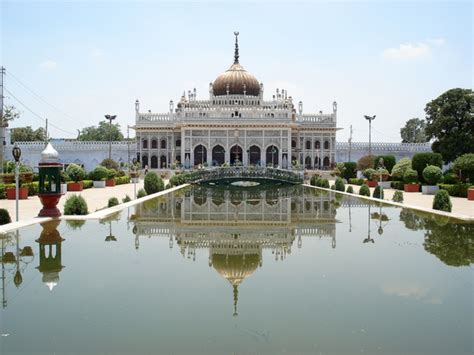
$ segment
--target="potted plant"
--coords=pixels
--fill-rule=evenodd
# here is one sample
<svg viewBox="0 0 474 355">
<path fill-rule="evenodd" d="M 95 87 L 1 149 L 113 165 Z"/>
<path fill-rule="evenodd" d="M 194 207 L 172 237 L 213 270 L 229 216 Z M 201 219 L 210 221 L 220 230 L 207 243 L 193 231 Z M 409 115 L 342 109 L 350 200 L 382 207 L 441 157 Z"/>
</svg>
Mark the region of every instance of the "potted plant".
<svg viewBox="0 0 474 355">
<path fill-rule="evenodd" d="M 26 165 L 21 165 L 19 168 L 20 182 L 25 183 L 29 183 L 33 181 L 33 169 L 30 167 Z"/>
<path fill-rule="evenodd" d="M 89 178 L 94 181 L 93 182 L 93 186 L 96 188 L 105 188 L 106 186 L 106 181 L 108 174 L 108 169 L 103 166 L 99 165 L 94 169 L 94 170 L 89 173 Z"/>
<path fill-rule="evenodd" d="M 68 182 L 67 185 L 67 190 L 70 191 L 82 191 L 83 189 L 83 184 L 82 180 L 83 180 L 85 176 L 85 172 L 83 168 L 78 165 L 74 164 L 71 164 L 67 167 L 66 172 L 67 176 L 72 180 L 72 182 Z"/>
<path fill-rule="evenodd" d="M 422 173 L 424 180 L 428 183 L 422 185 L 422 194 L 430 195 L 434 195 L 439 189 L 440 188 L 436 185 L 441 181 L 442 177 L 442 173 L 441 169 L 437 166 L 431 165 L 427 165 L 429 166 L 425 167 Z"/>
<path fill-rule="evenodd" d="M 16 198 L 16 187 L 9 187 L 5 189 L 5 194 L 7 199 L 10 200 L 15 200 Z M 27 199 L 28 197 L 28 187 L 24 185 L 20 185 L 19 188 L 18 198 L 21 199 Z"/>
<path fill-rule="evenodd" d="M 117 171 L 113 169 L 108 169 L 107 172 L 106 180 L 105 181 L 105 185 L 108 187 L 113 187 L 116 185 L 115 176 L 117 176 Z"/>
<path fill-rule="evenodd" d="M 5 174 L 0 174 L 0 177 L 4 184 L 10 184 L 15 183 L 15 175 L 12 173 L 3 173 Z"/>
<path fill-rule="evenodd" d="M 63 169 L 61 172 L 61 193 L 64 194 L 66 193 L 68 189 L 68 184 L 66 183 L 70 181 L 70 180 L 69 176 L 67 174 Z"/>
<path fill-rule="evenodd" d="M 403 176 L 404 184 L 404 191 L 407 192 L 419 192 L 420 190 L 420 184 L 417 182 L 419 181 L 418 176 L 418 172 L 415 170 L 410 168 L 405 171 L 405 172 Z"/>
<path fill-rule="evenodd" d="M 372 177 L 375 172 L 376 174 L 376 170 L 372 168 L 368 168 L 363 171 L 364 178 L 365 177 L 367 180 L 366 184 L 367 182 L 368 187 L 376 187 L 377 185 L 377 180 L 372 180 L 374 179 Z"/>
<path fill-rule="evenodd" d="M 378 185 L 382 186 L 384 189 L 392 187 L 391 186 L 391 182 L 389 181 L 390 175 L 387 169 L 383 168 L 379 168 L 375 170 L 375 171 L 372 175 L 371 180 L 376 181 Z"/>
<path fill-rule="evenodd" d="M 470 187 L 469 186 L 467 193 L 467 199 L 473 201 L 474 201 L 474 186 Z"/>
</svg>

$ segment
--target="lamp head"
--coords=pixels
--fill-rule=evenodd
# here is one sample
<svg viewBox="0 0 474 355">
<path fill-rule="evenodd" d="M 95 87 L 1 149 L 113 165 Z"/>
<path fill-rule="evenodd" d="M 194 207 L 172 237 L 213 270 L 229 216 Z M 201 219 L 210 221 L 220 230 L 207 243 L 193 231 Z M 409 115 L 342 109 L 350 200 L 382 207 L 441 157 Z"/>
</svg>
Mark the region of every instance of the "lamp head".
<svg viewBox="0 0 474 355">
<path fill-rule="evenodd" d="M 376 115 L 372 116 L 364 115 L 365 119 L 370 121 L 375 119 Z"/>
<path fill-rule="evenodd" d="M 18 147 L 15 143 L 15 145 L 12 150 L 12 154 L 14 158 L 17 163 L 20 161 L 21 155 L 21 151 L 20 147 Z"/>
</svg>

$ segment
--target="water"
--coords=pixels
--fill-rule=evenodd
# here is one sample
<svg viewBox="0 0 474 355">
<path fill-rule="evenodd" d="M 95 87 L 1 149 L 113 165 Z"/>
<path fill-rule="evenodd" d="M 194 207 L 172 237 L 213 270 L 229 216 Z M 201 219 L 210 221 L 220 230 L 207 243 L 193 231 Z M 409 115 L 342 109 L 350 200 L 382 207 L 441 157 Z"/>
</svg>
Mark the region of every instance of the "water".
<svg viewBox="0 0 474 355">
<path fill-rule="evenodd" d="M 18 232 L 20 281 L 16 264 L 7 262 L 18 251 L 15 232 L 2 240 L 4 287 L 0 326 L 2 354 L 277 354 L 473 354 L 473 279 L 472 275 L 474 226 L 418 214 L 391 206 L 368 205 L 365 201 L 297 187 L 274 189 L 253 188 L 224 190 L 197 187 L 180 190 L 169 196 L 151 200 L 99 222 L 34 225 Z M 51 246 L 53 257 L 47 258 Z"/>
</svg>

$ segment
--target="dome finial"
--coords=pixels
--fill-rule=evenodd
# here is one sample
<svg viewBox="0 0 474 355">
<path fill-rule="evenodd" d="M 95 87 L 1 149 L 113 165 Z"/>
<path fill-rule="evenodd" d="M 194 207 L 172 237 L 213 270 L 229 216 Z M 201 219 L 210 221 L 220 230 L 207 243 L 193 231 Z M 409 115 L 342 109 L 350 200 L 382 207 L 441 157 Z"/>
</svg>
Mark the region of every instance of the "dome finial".
<svg viewBox="0 0 474 355">
<path fill-rule="evenodd" d="M 238 38 L 239 33 L 238 31 L 234 31 L 235 39 L 235 47 L 234 60 L 234 64 L 239 64 L 239 55 Z"/>
<path fill-rule="evenodd" d="M 238 296 L 238 285 L 233 285 L 234 304 L 234 311 L 233 315 L 235 318 L 238 314 L 237 310 Z"/>
</svg>

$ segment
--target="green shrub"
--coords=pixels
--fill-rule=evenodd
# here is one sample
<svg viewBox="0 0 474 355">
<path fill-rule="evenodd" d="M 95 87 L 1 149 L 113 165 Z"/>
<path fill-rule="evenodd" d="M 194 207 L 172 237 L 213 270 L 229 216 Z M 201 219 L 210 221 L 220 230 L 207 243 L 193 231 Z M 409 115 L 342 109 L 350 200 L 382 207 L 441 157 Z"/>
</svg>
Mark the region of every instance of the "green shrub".
<svg viewBox="0 0 474 355">
<path fill-rule="evenodd" d="M 413 156 L 412 161 L 412 169 L 416 170 L 420 178 L 423 179 L 422 175 L 423 171 L 427 166 L 431 165 L 436 166 L 440 168 L 442 167 L 443 162 L 441 154 L 437 153 L 427 152 L 422 153 L 417 153 Z"/>
<path fill-rule="evenodd" d="M 360 158 L 357 163 L 357 169 L 363 171 L 369 168 L 374 168 L 374 156 L 372 155 L 368 155 Z"/>
<path fill-rule="evenodd" d="M 352 178 L 350 179 L 349 180 L 349 184 L 358 185 L 359 185 L 359 186 L 364 184 L 365 180 L 361 178 L 357 179 L 359 178 Z"/>
<path fill-rule="evenodd" d="M 424 168 L 422 173 L 424 180 L 425 181 L 430 185 L 436 185 L 442 178 L 442 172 L 440 168 L 436 166 L 430 165 Z"/>
<path fill-rule="evenodd" d="M 4 199 L 5 197 L 5 184 L 1 183 L 0 184 L 0 199 Z"/>
<path fill-rule="evenodd" d="M 344 182 L 342 178 L 338 177 L 335 182 L 335 189 L 338 191 L 344 192 L 345 190 L 345 186 Z"/>
<path fill-rule="evenodd" d="M 85 172 L 83 168 L 75 164 L 71 164 L 67 166 L 66 173 L 72 181 L 77 182 L 78 182 L 84 179 L 85 177 Z"/>
<path fill-rule="evenodd" d="M 8 210 L 1 208 L 0 209 L 0 225 L 2 225 L 6 224 L 11 223 L 11 218 L 9 214 Z"/>
<path fill-rule="evenodd" d="M 84 180 L 82 181 L 83 183 L 83 189 L 88 189 L 93 187 L 93 181 L 91 180 Z"/>
<path fill-rule="evenodd" d="M 376 157 L 374 161 L 375 167 L 379 168 L 379 165 L 380 157 L 381 159 L 382 157 L 384 166 L 390 174 L 392 171 L 392 170 L 396 163 L 396 159 L 395 156 L 391 155 L 380 155 Z"/>
<path fill-rule="evenodd" d="M 64 214 L 67 215 L 84 215 L 88 214 L 88 209 L 87 204 L 85 200 L 82 196 L 74 194 L 73 194 L 67 198 L 65 202 L 64 209 Z"/>
<path fill-rule="evenodd" d="M 439 188 L 443 190 L 446 190 L 450 196 L 457 197 L 467 197 L 467 194 L 468 188 L 472 185 L 468 184 L 438 184 Z"/>
<path fill-rule="evenodd" d="M 372 197 L 380 199 L 384 199 L 384 194 L 383 187 L 379 185 L 377 185 L 374 190 Z"/>
<path fill-rule="evenodd" d="M 436 194 L 433 200 L 433 209 L 438 210 L 449 212 L 451 212 L 452 208 L 452 204 L 448 192 L 444 190 L 439 190 Z"/>
<path fill-rule="evenodd" d="M 363 196 L 367 196 L 370 197 L 370 191 L 369 187 L 365 184 L 364 184 L 360 187 L 359 191 L 359 195 Z"/>
<path fill-rule="evenodd" d="M 113 169 L 107 169 L 107 174 L 106 178 L 109 179 L 114 179 L 117 175 L 117 171 Z"/>
<path fill-rule="evenodd" d="M 442 181 L 445 184 L 456 184 L 460 182 L 460 180 L 458 176 L 454 173 L 452 169 L 449 169 L 444 173 Z"/>
<path fill-rule="evenodd" d="M 21 164 L 19 168 L 19 173 L 33 173 L 33 169 L 30 166 Z"/>
<path fill-rule="evenodd" d="M 89 173 L 89 179 L 95 181 L 102 181 L 106 179 L 108 175 L 108 170 L 106 167 L 99 165 L 97 167 Z"/>
<path fill-rule="evenodd" d="M 81 229 L 83 225 L 84 225 L 86 221 L 84 220 L 66 220 L 66 224 L 74 230 L 79 229 Z"/>
<path fill-rule="evenodd" d="M 403 193 L 402 191 L 395 191 L 395 192 L 392 198 L 392 201 L 400 203 L 403 203 L 404 200 Z"/>
<path fill-rule="evenodd" d="M 457 175 L 461 177 L 462 181 L 468 181 L 474 184 L 474 153 L 468 153 L 460 156 L 454 161 L 453 165 L 453 169 L 457 174 Z"/>
<path fill-rule="evenodd" d="M 398 190 L 404 190 L 404 182 L 402 181 L 392 181 L 390 185 L 391 185 L 391 188 Z"/>
<path fill-rule="evenodd" d="M 111 197 L 110 199 L 109 197 L 108 203 L 108 207 L 113 207 L 119 205 L 119 202 L 117 198 L 115 197 Z"/>
<path fill-rule="evenodd" d="M 107 159 L 109 158 L 105 159 L 100 163 L 100 165 L 105 167 L 108 169 L 112 169 L 118 171 L 119 169 L 119 164 L 115 161 L 112 159 Z"/>
<path fill-rule="evenodd" d="M 404 174 L 403 176 L 403 180 L 405 184 L 417 183 L 419 181 L 418 178 L 418 173 L 416 170 L 412 169 L 407 169 Z"/>
<path fill-rule="evenodd" d="M 144 188 L 148 195 L 164 190 L 164 185 L 163 180 L 153 171 L 146 174 L 144 181 Z"/>
<path fill-rule="evenodd" d="M 123 203 L 130 202 L 131 200 L 130 196 L 127 194 L 122 200 Z"/>
<path fill-rule="evenodd" d="M 368 179 L 371 180 L 374 173 L 375 175 L 376 171 L 376 170 L 372 168 L 369 168 L 363 171 L 363 175 Z"/>
<path fill-rule="evenodd" d="M 142 188 L 143 189 L 139 189 L 139 191 L 137 193 L 137 198 L 141 198 L 147 196 L 147 195 L 146 191 Z"/>
<path fill-rule="evenodd" d="M 408 158 L 401 158 L 395 165 L 392 169 L 392 170 L 391 174 L 393 179 L 396 180 L 402 181 L 403 179 L 404 174 L 407 170 L 412 168 L 412 163 L 410 159 Z"/>
<path fill-rule="evenodd" d="M 346 192 L 349 193 L 354 193 L 353 187 L 349 185 L 347 188 Z"/>
<path fill-rule="evenodd" d="M 320 187 L 328 189 L 330 188 L 330 185 L 328 179 L 322 178 L 320 180 Z"/>
<path fill-rule="evenodd" d="M 126 184 L 130 183 L 130 176 L 126 175 L 125 176 L 117 177 L 115 179 L 116 185 L 119 185 Z"/>
<path fill-rule="evenodd" d="M 34 181 L 27 184 L 23 184 L 28 188 L 28 196 L 34 196 L 38 194 L 39 192 L 39 183 L 38 181 Z"/>
<path fill-rule="evenodd" d="M 357 167 L 357 163 L 355 162 L 344 162 L 344 167 L 345 167 L 344 171 L 342 175 L 347 181 L 352 178 L 356 178 Z"/>
<path fill-rule="evenodd" d="M 315 186 L 317 179 L 321 178 L 318 176 L 320 175 L 314 174 L 310 179 L 310 185 Z"/>
<path fill-rule="evenodd" d="M 331 190 L 336 190 L 336 188 L 335 184 L 332 184 L 330 187 Z"/>
</svg>

